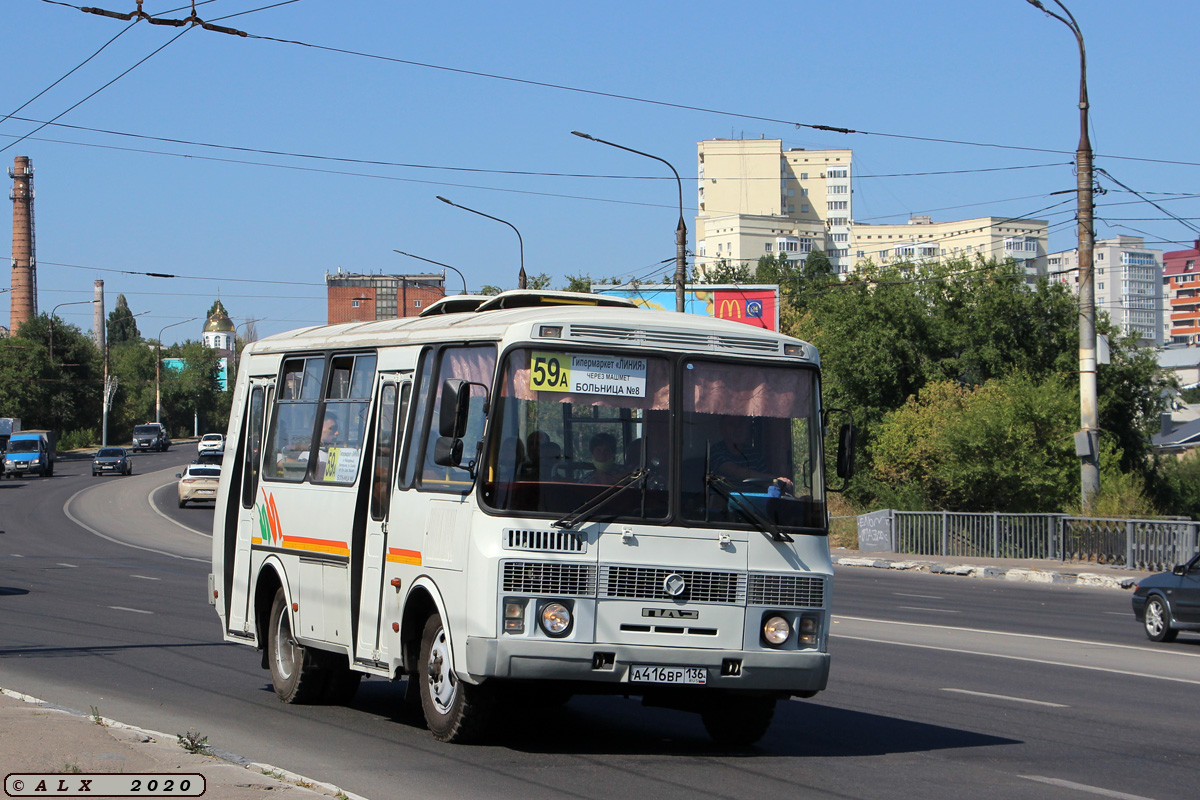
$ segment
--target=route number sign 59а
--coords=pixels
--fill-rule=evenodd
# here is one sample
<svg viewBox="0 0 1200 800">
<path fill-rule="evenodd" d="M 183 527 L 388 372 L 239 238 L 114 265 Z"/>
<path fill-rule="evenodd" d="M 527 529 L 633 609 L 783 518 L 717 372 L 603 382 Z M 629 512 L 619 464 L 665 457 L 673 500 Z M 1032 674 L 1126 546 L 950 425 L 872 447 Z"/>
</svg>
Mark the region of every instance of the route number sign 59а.
<svg viewBox="0 0 1200 800">
<path fill-rule="evenodd" d="M 547 391 L 644 397 L 648 363 L 646 359 L 616 356 L 572 354 L 547 352 L 533 352 L 530 374 L 530 389 L 537 391 Z"/>
</svg>

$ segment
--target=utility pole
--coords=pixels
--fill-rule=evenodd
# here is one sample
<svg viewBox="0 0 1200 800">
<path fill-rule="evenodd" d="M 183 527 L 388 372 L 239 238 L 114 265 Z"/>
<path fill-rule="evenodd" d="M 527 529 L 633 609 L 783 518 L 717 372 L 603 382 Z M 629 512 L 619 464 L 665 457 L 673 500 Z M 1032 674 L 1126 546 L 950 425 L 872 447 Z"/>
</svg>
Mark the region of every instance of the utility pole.
<svg viewBox="0 0 1200 800">
<path fill-rule="evenodd" d="M 1060 0 L 1052 0 L 1062 10 L 1062 15 L 1047 9 L 1041 0 L 1027 0 L 1030 4 L 1067 26 L 1076 38 L 1080 59 L 1080 86 L 1079 90 L 1080 134 L 1076 157 L 1077 185 L 1077 212 L 1080 326 L 1079 332 L 1080 430 L 1075 436 L 1076 452 L 1081 461 L 1081 503 L 1083 511 L 1087 513 L 1100 489 L 1098 400 L 1095 313 L 1093 201 L 1093 156 L 1089 135 L 1089 105 L 1087 88 L 1086 53 L 1082 31 L 1071 13 Z"/>
</svg>

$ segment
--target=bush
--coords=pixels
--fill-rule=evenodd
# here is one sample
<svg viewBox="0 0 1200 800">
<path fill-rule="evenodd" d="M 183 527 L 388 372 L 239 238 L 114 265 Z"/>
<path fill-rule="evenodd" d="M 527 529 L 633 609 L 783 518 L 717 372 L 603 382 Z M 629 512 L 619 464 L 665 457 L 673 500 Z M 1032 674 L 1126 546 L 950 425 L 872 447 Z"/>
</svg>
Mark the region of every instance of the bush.
<svg viewBox="0 0 1200 800">
<path fill-rule="evenodd" d="M 56 448 L 61 451 L 80 449 L 89 449 L 95 447 L 99 441 L 98 432 L 94 429 L 82 429 L 65 433 L 60 437 Z"/>
</svg>

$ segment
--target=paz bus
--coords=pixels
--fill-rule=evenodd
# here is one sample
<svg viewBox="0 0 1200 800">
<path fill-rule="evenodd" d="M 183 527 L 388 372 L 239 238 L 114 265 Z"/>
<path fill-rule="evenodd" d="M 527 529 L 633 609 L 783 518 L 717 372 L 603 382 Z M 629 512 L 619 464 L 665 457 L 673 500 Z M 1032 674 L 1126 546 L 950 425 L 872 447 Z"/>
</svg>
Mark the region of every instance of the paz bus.
<svg viewBox="0 0 1200 800">
<path fill-rule="evenodd" d="M 476 740 L 495 724 L 502 704 L 563 702 L 579 692 L 642 697 L 644 704 L 697 711 L 709 735 L 723 743 L 752 743 L 766 734 L 778 699 L 812 696 L 827 686 L 832 571 L 827 536 L 825 449 L 818 352 L 810 343 L 732 322 L 636 308 L 626 299 L 561 292 L 510 291 L 491 297 L 447 297 L 415 317 L 307 328 L 258 340 L 245 348 L 237 378 L 215 513 L 209 601 L 218 610 L 224 639 L 257 647 L 280 700 L 291 703 L 349 702 L 364 675 L 406 681 L 405 700 L 420 707 L 433 737 L 450 743 Z M 854 446 L 852 425 L 839 430 L 836 472 L 848 479 Z"/>
</svg>

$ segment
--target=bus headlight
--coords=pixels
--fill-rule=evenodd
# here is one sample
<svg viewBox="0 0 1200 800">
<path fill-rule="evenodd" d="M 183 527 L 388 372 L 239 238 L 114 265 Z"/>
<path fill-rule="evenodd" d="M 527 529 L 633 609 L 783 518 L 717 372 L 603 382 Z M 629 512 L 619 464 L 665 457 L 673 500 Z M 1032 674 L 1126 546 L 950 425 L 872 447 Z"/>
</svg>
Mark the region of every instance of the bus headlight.
<svg viewBox="0 0 1200 800">
<path fill-rule="evenodd" d="M 791 635 L 791 627 L 787 620 L 781 616 L 771 616 L 763 623 L 763 637 L 765 641 L 774 646 L 779 646 L 785 643 Z"/>
<path fill-rule="evenodd" d="M 552 637 L 561 637 L 566 635 L 570 630 L 572 623 L 572 617 L 570 609 L 564 604 L 560 602 L 550 602 L 541 606 L 538 616 L 539 623 L 545 633 Z"/>
</svg>

